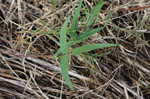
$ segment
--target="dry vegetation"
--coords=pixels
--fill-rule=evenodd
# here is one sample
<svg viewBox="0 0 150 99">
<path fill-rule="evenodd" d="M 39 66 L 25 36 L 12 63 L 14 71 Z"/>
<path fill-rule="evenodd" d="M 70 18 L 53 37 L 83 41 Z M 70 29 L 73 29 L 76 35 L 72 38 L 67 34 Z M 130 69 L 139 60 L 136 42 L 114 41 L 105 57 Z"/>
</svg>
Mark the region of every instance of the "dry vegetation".
<svg viewBox="0 0 150 99">
<path fill-rule="evenodd" d="M 53 56 L 59 48 L 59 31 L 68 16 L 73 16 L 76 9 L 79 3 L 79 0 L 0 0 L 0 99 L 53 99 L 57 98 L 62 99 L 150 99 L 150 26 L 150 0 L 104 0 L 105 3 L 96 19 L 96 23 L 91 26 L 93 28 L 105 26 L 104 30 L 98 32 L 81 44 L 94 43 L 111 43 L 118 44 L 118 46 L 110 48 L 94 50 L 86 54 L 82 54 L 79 56 L 70 58 L 69 74 L 75 91 L 70 90 L 68 86 L 65 83 L 60 73 L 60 65 L 59 60 L 53 58 Z M 84 26 L 91 10 L 100 0 L 84 0 L 81 11 L 81 15 L 79 24 Z M 80 29 L 79 33 L 84 30 Z M 74 45 L 79 46 L 80 44 Z"/>
</svg>

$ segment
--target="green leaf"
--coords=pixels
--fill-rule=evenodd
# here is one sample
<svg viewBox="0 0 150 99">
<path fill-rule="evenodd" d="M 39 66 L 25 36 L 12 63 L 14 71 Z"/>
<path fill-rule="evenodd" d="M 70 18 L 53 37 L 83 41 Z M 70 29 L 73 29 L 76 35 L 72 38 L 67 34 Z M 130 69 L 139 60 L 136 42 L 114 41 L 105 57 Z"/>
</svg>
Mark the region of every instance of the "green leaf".
<svg viewBox="0 0 150 99">
<path fill-rule="evenodd" d="M 66 47 L 67 43 L 67 36 L 66 36 L 68 28 L 67 26 L 70 19 L 70 17 L 68 17 L 63 26 L 61 29 L 60 34 L 60 47 L 56 53 L 55 53 L 54 57 L 56 57 L 61 54 L 63 54 L 61 53 L 65 51 L 63 50 L 65 50 L 67 46 Z"/>
<path fill-rule="evenodd" d="M 56 0 L 52 0 L 52 4 L 55 5 L 57 4 L 57 1 Z"/>
<path fill-rule="evenodd" d="M 100 2 L 95 6 L 94 7 L 90 15 L 89 19 L 87 23 L 87 29 L 93 22 L 93 20 L 96 15 L 97 15 L 104 4 L 103 0 Z"/>
<path fill-rule="evenodd" d="M 84 45 L 80 47 L 74 48 L 72 51 L 72 55 L 77 55 L 85 52 L 89 52 L 89 51 L 101 48 L 105 48 L 114 46 L 118 46 L 115 44 L 110 44 L 106 43 L 108 44 L 90 44 Z"/>
<path fill-rule="evenodd" d="M 77 34 L 75 33 L 76 31 L 77 26 L 78 28 L 78 24 L 80 13 L 80 11 L 82 3 L 83 0 L 80 0 L 80 3 L 76 11 L 75 12 L 75 13 L 72 20 L 71 27 L 72 32 L 70 34 L 72 38 L 76 39 L 77 38 Z"/>
<path fill-rule="evenodd" d="M 88 30 L 79 35 L 77 40 L 73 41 L 69 41 L 68 44 L 69 48 L 70 47 L 75 44 L 79 43 L 90 37 L 97 32 L 98 32 L 104 29 L 104 27 L 100 27 L 102 28 L 99 28 Z"/>
<path fill-rule="evenodd" d="M 68 28 L 67 26 L 70 19 L 70 17 L 68 17 L 65 22 L 60 32 L 60 48 L 56 54 L 63 53 L 61 54 L 65 54 L 64 55 L 60 57 L 61 72 L 64 79 L 69 87 L 73 90 L 72 83 L 71 83 L 68 71 L 69 59 L 69 54 L 67 54 L 65 53 L 69 53 L 69 48 L 67 44 L 68 44 L 67 41 L 67 36 L 66 36 Z"/>
<path fill-rule="evenodd" d="M 104 29 L 104 27 L 100 27 L 102 28 L 99 28 L 88 30 L 84 32 L 79 35 L 78 40 L 84 40 L 90 37 L 97 32 L 98 32 Z"/>
<path fill-rule="evenodd" d="M 66 33 L 67 34 L 68 27 L 67 26 L 70 19 L 70 17 L 68 17 L 65 22 L 62 28 L 61 27 L 60 36 L 60 47 L 63 51 L 66 47 L 67 41 Z"/>
<path fill-rule="evenodd" d="M 61 48 L 59 48 L 56 53 L 55 53 L 53 57 L 56 58 L 57 57 L 62 53 Z"/>
<path fill-rule="evenodd" d="M 69 55 L 67 54 L 63 56 L 61 56 L 60 60 L 61 58 L 60 66 L 61 64 L 61 72 L 64 79 L 66 83 L 69 87 L 70 88 L 73 90 L 72 83 L 71 83 L 68 71 L 69 61 Z"/>
<path fill-rule="evenodd" d="M 76 28 L 78 24 L 80 13 L 80 11 L 82 3 L 83 0 L 80 0 L 80 3 L 76 11 L 75 12 L 75 13 L 72 20 L 71 28 Z"/>
</svg>

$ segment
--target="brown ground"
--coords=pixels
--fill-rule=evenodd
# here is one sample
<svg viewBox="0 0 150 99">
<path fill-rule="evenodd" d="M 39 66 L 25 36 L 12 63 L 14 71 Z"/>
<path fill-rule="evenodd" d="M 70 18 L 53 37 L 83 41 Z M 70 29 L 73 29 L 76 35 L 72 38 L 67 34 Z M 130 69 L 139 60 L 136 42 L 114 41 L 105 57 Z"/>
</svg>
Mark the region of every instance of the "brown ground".
<svg viewBox="0 0 150 99">
<path fill-rule="evenodd" d="M 109 15 L 109 22 L 104 30 L 98 33 L 84 43 L 102 43 L 106 42 L 113 43 L 117 43 L 119 47 L 115 47 L 107 49 L 93 51 L 90 53 L 102 54 L 102 56 L 97 56 L 97 57 L 86 55 L 82 55 L 78 57 L 71 57 L 70 67 L 70 71 L 69 71 L 72 83 L 75 90 L 71 91 L 62 79 L 60 72 L 59 61 L 52 58 L 59 47 L 58 43 L 54 41 L 60 41 L 57 32 L 61 27 L 68 15 L 73 15 L 75 10 L 79 3 L 79 0 L 57 0 L 56 4 L 53 4 L 51 0 L 0 0 L 0 99 L 53 99 L 57 98 L 62 99 L 150 99 L 150 41 L 150 22 L 149 18 L 150 10 L 150 4 L 149 0 L 106 0 L 101 12 L 99 15 L 99 19 L 93 28 L 103 26 L 108 21 L 107 18 Z M 99 0 L 84 0 L 84 4 L 89 6 L 90 11 Z M 86 21 L 79 23 L 85 25 Z"/>
</svg>

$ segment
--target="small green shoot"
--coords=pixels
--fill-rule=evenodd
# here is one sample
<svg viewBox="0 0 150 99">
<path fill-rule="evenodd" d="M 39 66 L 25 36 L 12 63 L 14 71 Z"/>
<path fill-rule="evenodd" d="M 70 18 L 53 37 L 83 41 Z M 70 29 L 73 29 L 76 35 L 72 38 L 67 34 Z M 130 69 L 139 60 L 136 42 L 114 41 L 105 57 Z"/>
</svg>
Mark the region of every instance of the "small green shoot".
<svg viewBox="0 0 150 99">
<path fill-rule="evenodd" d="M 77 44 L 82 42 L 93 35 L 94 34 L 104 29 L 104 27 L 97 28 L 93 29 L 89 29 L 89 27 L 92 23 L 94 19 L 94 17 L 99 11 L 103 5 L 104 3 L 103 1 L 99 3 L 94 8 L 92 11 L 91 15 L 88 22 L 88 25 L 84 27 L 87 27 L 87 29 L 79 35 L 76 34 L 77 29 L 78 31 L 79 26 L 78 26 L 80 11 L 82 3 L 83 0 L 81 0 L 79 5 L 75 13 L 75 15 L 72 20 L 71 27 L 67 26 L 70 20 L 70 17 L 68 17 L 63 26 L 61 29 L 60 34 L 60 47 L 56 53 L 55 53 L 54 57 L 60 56 L 60 58 L 61 72 L 63 77 L 66 82 L 66 83 L 69 87 L 69 88 L 73 90 L 72 83 L 71 83 L 68 71 L 69 61 L 70 54 L 71 52 L 73 56 L 76 56 L 81 54 L 87 52 L 97 49 L 101 48 L 105 48 L 109 47 L 116 46 L 116 44 L 108 44 L 110 43 L 104 44 L 89 44 L 78 47 L 71 50 L 69 50 L 72 46 L 73 45 Z M 68 31 L 70 34 L 70 38 L 68 38 L 69 39 L 67 43 L 67 35 Z"/>
</svg>

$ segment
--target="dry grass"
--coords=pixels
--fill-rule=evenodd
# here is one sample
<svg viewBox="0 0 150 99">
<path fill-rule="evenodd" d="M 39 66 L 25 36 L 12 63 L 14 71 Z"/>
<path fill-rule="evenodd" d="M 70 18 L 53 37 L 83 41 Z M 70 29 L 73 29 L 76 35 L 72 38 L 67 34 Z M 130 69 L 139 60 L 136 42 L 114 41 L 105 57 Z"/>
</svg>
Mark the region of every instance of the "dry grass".
<svg viewBox="0 0 150 99">
<path fill-rule="evenodd" d="M 62 99 L 119 99 L 117 98 L 125 99 L 150 99 L 150 94 L 149 90 L 150 82 L 150 32 L 149 24 L 150 4 L 150 0 L 106 0 L 101 12 L 97 18 L 96 25 L 91 26 L 92 28 L 104 26 L 107 22 L 107 24 L 104 30 L 94 35 L 82 44 L 93 43 L 106 43 L 106 42 L 118 44 L 118 47 L 100 50 L 95 50 L 91 52 L 91 55 L 83 54 L 77 57 L 71 57 L 70 68 L 69 73 L 75 90 L 71 91 L 62 79 L 60 72 L 59 61 L 54 59 L 53 56 L 59 48 L 59 37 L 58 32 L 66 19 L 69 15 L 73 16 L 76 9 L 79 3 L 79 0 L 55 0 L 38 0 L 0 0 L 0 30 L 1 28 L 0 37 L 0 99 L 12 99 L 53 99 L 57 98 Z M 84 0 L 84 4 L 81 10 L 81 20 L 79 24 L 82 25 L 86 24 L 89 12 L 99 0 Z M 95 54 L 100 56 L 91 56 Z M 84 30 L 81 29 L 79 32 Z"/>
</svg>

